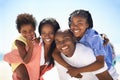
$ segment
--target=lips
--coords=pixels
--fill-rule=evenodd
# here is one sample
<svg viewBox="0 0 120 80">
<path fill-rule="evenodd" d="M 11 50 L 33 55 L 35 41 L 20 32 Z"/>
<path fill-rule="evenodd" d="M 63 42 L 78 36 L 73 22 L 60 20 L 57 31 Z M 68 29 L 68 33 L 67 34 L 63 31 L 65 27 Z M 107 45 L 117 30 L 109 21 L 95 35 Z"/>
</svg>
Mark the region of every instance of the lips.
<svg viewBox="0 0 120 80">
<path fill-rule="evenodd" d="M 29 36 L 25 37 L 30 40 L 34 37 Z"/>
<path fill-rule="evenodd" d="M 45 41 L 49 42 L 50 41 L 52 40 L 50 39 L 45 39 Z"/>
<path fill-rule="evenodd" d="M 66 47 L 62 47 L 63 52 L 64 50 L 68 49 L 68 46 L 64 46 Z"/>
<path fill-rule="evenodd" d="M 73 30 L 74 33 L 76 33 L 80 32 L 80 30 Z"/>
</svg>

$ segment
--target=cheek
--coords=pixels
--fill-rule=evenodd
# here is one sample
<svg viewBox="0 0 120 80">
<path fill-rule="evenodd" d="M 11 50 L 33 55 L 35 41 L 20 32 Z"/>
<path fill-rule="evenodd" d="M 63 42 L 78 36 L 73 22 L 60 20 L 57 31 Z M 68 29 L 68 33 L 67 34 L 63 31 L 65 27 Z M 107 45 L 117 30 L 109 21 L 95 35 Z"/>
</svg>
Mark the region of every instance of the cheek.
<svg viewBox="0 0 120 80">
<path fill-rule="evenodd" d="M 35 32 L 31 32 L 32 35 L 35 35 Z"/>
<path fill-rule="evenodd" d="M 41 34 L 41 38 L 43 39 L 44 37 L 45 36 Z"/>
<path fill-rule="evenodd" d="M 72 49 L 74 46 L 74 45 L 73 41 L 70 41 L 66 42 L 66 44 L 67 45 Z"/>
<path fill-rule="evenodd" d="M 71 46 L 71 49 L 73 49 L 75 45 L 73 44 L 71 44 L 70 48 Z"/>
<path fill-rule="evenodd" d="M 52 35 L 49 37 L 53 40 L 56 38 L 54 37 L 56 36 Z"/>
<path fill-rule="evenodd" d="M 26 34 L 21 33 L 21 34 L 25 39 L 27 37 Z"/>
<path fill-rule="evenodd" d="M 70 27 L 70 30 L 73 30 L 73 27 Z"/>
</svg>

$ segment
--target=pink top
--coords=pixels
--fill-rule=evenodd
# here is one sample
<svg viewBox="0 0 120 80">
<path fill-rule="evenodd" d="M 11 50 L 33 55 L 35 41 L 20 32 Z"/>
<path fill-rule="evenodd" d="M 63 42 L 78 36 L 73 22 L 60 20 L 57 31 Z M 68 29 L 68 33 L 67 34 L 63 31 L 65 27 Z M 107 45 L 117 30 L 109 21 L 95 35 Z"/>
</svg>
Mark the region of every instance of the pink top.
<svg viewBox="0 0 120 80">
<path fill-rule="evenodd" d="M 41 44 L 35 44 L 33 51 L 32 57 L 28 64 L 26 64 L 24 63 L 19 55 L 19 53 L 17 49 L 12 50 L 12 51 L 7 53 L 6 55 L 5 53 L 4 59 L 5 61 L 11 64 L 11 63 L 15 63 L 20 62 L 24 64 L 25 64 L 26 68 L 27 68 L 30 79 L 31 80 L 38 80 L 39 76 L 40 67 L 40 63 L 41 49 Z"/>
</svg>

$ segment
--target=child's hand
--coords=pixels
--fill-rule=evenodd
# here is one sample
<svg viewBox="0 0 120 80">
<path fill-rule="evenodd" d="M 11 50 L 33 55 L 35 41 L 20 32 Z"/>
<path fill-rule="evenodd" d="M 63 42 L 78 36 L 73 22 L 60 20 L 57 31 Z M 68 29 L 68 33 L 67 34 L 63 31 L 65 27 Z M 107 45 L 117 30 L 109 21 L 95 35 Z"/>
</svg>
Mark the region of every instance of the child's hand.
<svg viewBox="0 0 120 80">
<path fill-rule="evenodd" d="M 67 73 L 72 77 L 81 78 L 83 76 L 78 72 L 77 68 L 72 68 L 68 70 Z M 79 74 L 79 75 L 78 76 L 78 74 Z"/>
<path fill-rule="evenodd" d="M 29 48 L 33 48 L 34 44 L 33 45 L 33 40 L 30 40 L 28 39 L 26 40 L 29 47 Z"/>
<path fill-rule="evenodd" d="M 32 46 L 36 44 L 34 43 L 39 43 L 38 37 L 37 39 L 35 35 L 32 36 L 28 36 L 27 39 L 27 43 L 29 47 L 34 47 Z"/>
<path fill-rule="evenodd" d="M 78 74 L 74 77 L 77 78 L 82 78 L 82 75 L 80 74 Z"/>
</svg>

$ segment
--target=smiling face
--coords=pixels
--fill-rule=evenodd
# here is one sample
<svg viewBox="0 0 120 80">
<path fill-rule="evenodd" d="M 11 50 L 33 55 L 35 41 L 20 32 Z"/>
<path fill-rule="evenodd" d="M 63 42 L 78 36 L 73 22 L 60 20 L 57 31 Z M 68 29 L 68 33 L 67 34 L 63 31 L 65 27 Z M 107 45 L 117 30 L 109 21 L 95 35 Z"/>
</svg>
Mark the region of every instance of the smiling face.
<svg viewBox="0 0 120 80">
<path fill-rule="evenodd" d="M 57 32 L 57 34 L 55 36 L 55 41 L 57 49 L 62 53 L 68 57 L 71 57 L 73 55 L 75 48 L 75 42 L 72 37 L 71 34 L 63 32 Z"/>
<path fill-rule="evenodd" d="M 34 27 L 30 24 L 24 24 L 26 25 L 22 25 L 20 30 L 20 34 L 25 38 L 31 40 L 35 37 L 35 31 Z"/>
<path fill-rule="evenodd" d="M 71 21 L 70 28 L 76 38 L 80 39 L 82 37 L 89 26 L 87 22 L 86 18 L 85 18 L 78 16 L 74 16 Z"/>
<path fill-rule="evenodd" d="M 41 36 L 44 42 L 44 43 L 49 45 L 53 42 L 54 38 L 54 31 L 53 27 L 49 24 L 46 24 L 42 26 L 41 32 Z"/>
</svg>

